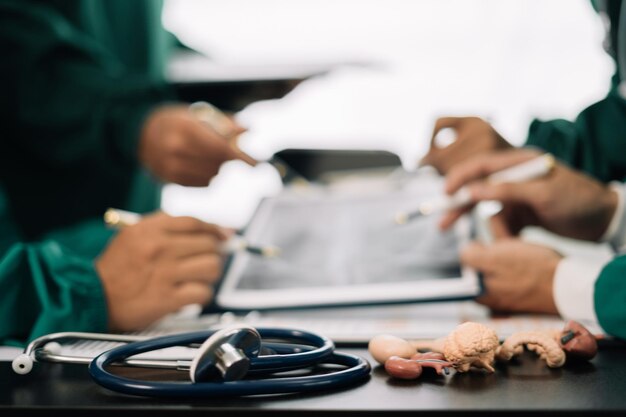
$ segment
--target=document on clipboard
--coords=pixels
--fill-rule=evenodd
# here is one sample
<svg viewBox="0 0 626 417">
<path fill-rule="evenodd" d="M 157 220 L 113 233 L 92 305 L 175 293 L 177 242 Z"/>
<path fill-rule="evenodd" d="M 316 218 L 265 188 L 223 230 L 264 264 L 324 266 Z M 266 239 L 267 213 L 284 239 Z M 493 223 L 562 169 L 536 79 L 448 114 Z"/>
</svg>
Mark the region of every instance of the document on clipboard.
<svg viewBox="0 0 626 417">
<path fill-rule="evenodd" d="M 443 193 L 443 179 L 431 171 L 410 173 L 399 168 L 391 174 L 380 176 L 353 175 L 350 179 L 327 184 L 287 187 L 277 195 L 262 200 L 244 233 L 245 239 L 255 245 L 275 245 L 281 249 L 280 257 L 268 258 L 240 251 L 231 258 L 216 296 L 216 305 L 222 309 L 236 311 L 342 306 L 358 306 L 474 298 L 480 291 L 480 283 L 476 272 L 459 264 L 459 250 L 472 236 L 471 219 L 463 217 L 451 231 L 443 232 L 437 228 L 438 215 L 426 216 L 403 225 L 395 224 L 394 217 L 397 212 L 410 210 L 422 201 L 431 199 Z"/>
</svg>

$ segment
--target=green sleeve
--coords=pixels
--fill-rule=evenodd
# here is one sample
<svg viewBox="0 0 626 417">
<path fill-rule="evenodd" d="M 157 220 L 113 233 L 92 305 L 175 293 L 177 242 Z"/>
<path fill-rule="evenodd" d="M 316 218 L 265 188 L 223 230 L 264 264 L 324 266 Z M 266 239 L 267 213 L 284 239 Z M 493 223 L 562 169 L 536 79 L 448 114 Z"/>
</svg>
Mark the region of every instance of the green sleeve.
<svg viewBox="0 0 626 417">
<path fill-rule="evenodd" d="M 15 244 L 0 259 L 0 316 L 4 318 L 0 323 L 0 344 L 22 345 L 35 338 L 44 334 L 61 331 L 80 331 L 103 332 L 107 330 L 107 309 L 102 287 L 91 260 L 77 256 L 54 241 L 49 240 L 35 244 Z"/>
<path fill-rule="evenodd" d="M 594 303 L 597 317 L 602 328 L 608 333 L 619 338 L 626 339 L 626 254 L 614 259 L 604 267 L 598 279 L 595 284 L 594 299 Z"/>
<path fill-rule="evenodd" d="M 526 145 L 538 147 L 552 153 L 563 162 L 577 169 L 582 170 L 604 182 L 615 180 L 626 180 L 626 139 L 622 132 L 626 131 L 626 102 L 614 88 L 606 98 L 592 105 L 581 112 L 574 122 L 563 120 L 542 121 L 534 120 L 530 127 Z"/>
<path fill-rule="evenodd" d="M 526 145 L 531 146 L 538 147 L 553 154 L 562 161 L 575 166 L 580 153 L 581 139 L 574 123 L 566 120 L 558 119 L 547 121 L 535 120 L 531 123 L 528 134 Z"/>
<path fill-rule="evenodd" d="M 159 206 L 160 183 L 140 166 L 137 156 L 137 147 L 144 120 L 154 107 L 174 98 L 164 80 L 164 69 L 173 38 L 164 31 L 160 19 L 160 1 L 144 0 L 0 0 L 0 92 L 0 118 L 3 128 L 0 175 L 16 226 L 26 241 L 39 241 L 46 232 L 84 219 L 100 217 L 108 206 L 144 213 L 155 210 Z"/>
<path fill-rule="evenodd" d="M 7 141 L 15 141 L 14 149 L 23 152 L 26 148 L 32 156 L 52 167 L 87 161 L 98 165 L 107 160 L 111 163 L 136 164 L 137 145 L 143 120 L 156 103 L 173 98 L 163 79 L 150 71 L 156 64 L 132 68 L 129 56 L 140 56 L 150 43 L 140 35 L 143 28 L 137 21 L 137 36 L 115 42 L 114 33 L 129 28 L 116 27 L 115 22 L 123 21 L 124 14 L 107 19 L 106 12 L 113 9 L 109 2 L 103 2 L 102 10 L 93 10 L 100 2 L 71 1 L 76 10 L 73 15 L 50 3 L 24 0 L 17 1 L 3 0 L 0 4 L 0 47 L 3 52 L 2 79 L 4 100 L 3 109 L 11 116 L 6 118 L 13 124 L 18 135 L 6 137 Z M 99 12 L 105 14 L 97 18 L 92 16 Z"/>
</svg>

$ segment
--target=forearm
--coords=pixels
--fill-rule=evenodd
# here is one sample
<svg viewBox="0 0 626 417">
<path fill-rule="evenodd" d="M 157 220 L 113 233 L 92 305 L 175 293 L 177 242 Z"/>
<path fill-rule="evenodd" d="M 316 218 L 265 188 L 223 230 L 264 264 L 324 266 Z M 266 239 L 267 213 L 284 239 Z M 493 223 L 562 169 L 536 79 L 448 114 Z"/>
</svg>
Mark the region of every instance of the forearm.
<svg viewBox="0 0 626 417">
<path fill-rule="evenodd" d="M 607 229 L 601 239 L 602 242 L 608 242 L 617 254 L 626 252 L 626 184 L 614 182 L 609 185 L 618 198 L 618 203 L 612 219 Z"/>
<path fill-rule="evenodd" d="M 61 331 L 86 331 L 101 332 L 107 330 L 107 309 L 101 285 L 91 260 L 74 255 L 54 241 L 46 241 L 38 244 L 15 244 L 0 259 L 0 315 L 6 319 L 0 324 L 0 344 L 9 344 L 22 345 L 43 334 Z"/>
</svg>

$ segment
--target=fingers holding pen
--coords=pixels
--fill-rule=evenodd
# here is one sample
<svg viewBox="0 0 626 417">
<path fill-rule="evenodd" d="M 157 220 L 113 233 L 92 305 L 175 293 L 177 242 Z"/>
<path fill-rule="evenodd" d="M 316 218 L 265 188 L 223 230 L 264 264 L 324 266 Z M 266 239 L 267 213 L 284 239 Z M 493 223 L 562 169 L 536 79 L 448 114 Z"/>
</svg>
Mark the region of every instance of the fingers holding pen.
<svg viewBox="0 0 626 417">
<path fill-rule="evenodd" d="M 236 146 L 236 136 L 246 130 L 225 116 L 220 118 L 222 124 L 226 125 L 228 134 L 222 134 L 220 129 L 201 120 L 184 105 L 174 105 L 155 108 L 148 117 L 142 128 L 138 149 L 138 156 L 143 165 L 163 181 L 176 183 L 187 186 L 206 186 L 217 173 L 224 162 L 235 159 L 239 159 L 253 166 L 258 162 Z"/>
<path fill-rule="evenodd" d="M 482 201 L 496 200 L 506 204 L 510 203 L 525 202 L 529 200 L 528 196 L 538 191 L 537 180 L 520 183 L 512 183 L 492 184 L 487 181 L 481 180 L 476 180 L 466 186 L 467 191 L 470 197 L 467 205 L 449 210 L 443 214 L 439 222 L 440 229 L 445 230 L 449 229 L 460 217 L 473 209 L 476 204 Z M 504 206 L 509 210 L 510 206 Z"/>
<path fill-rule="evenodd" d="M 197 157 L 210 157 L 216 160 L 225 161 L 237 159 L 241 160 L 254 167 L 258 162 L 253 158 L 238 147 L 237 139 L 240 134 L 246 131 L 246 129 L 235 124 L 231 119 L 224 117 L 224 120 L 229 120 L 231 125 L 226 129 L 228 133 L 222 134 L 211 125 L 198 121 L 188 126 L 188 134 L 196 138 L 193 142 L 193 147 L 190 148 L 190 152 L 194 153 Z"/>
<path fill-rule="evenodd" d="M 173 217 L 163 213 L 155 213 L 138 219 L 136 224 L 125 224 L 96 262 L 96 269 L 102 281 L 108 304 L 110 328 L 117 331 L 128 331 L 143 327 L 187 304 L 197 303 L 205 304 L 211 299 L 213 292 L 212 285 L 220 278 L 223 268 L 223 260 L 218 248 L 227 236 L 226 230 L 191 217 Z"/>
<path fill-rule="evenodd" d="M 439 224 L 440 228 L 444 230 L 449 228 L 460 216 L 470 210 L 477 202 L 493 200 L 502 202 L 510 212 L 511 205 L 518 209 L 527 206 L 532 206 L 544 203 L 546 192 L 545 177 L 553 167 L 554 161 L 550 155 L 539 157 L 540 153 L 530 149 L 522 149 L 494 152 L 478 156 L 455 167 L 446 177 L 445 192 L 453 196 L 463 196 L 462 205 L 453 207 L 449 212 L 444 214 Z M 509 227 L 511 231 L 517 227 Z"/>
<path fill-rule="evenodd" d="M 516 149 L 504 151 L 492 152 L 480 155 L 470 159 L 463 163 L 456 165 L 446 176 L 445 192 L 449 194 L 453 194 L 463 186 L 467 185 L 473 181 L 483 179 L 496 172 L 520 163 L 528 161 L 540 155 L 540 152 L 530 149 Z"/>
</svg>

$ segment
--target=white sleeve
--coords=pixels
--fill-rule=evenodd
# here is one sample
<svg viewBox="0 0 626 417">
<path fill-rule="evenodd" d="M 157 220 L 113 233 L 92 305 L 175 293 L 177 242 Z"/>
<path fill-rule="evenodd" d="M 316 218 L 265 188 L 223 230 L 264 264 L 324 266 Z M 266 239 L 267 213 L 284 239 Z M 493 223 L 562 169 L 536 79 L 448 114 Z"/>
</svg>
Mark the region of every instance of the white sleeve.
<svg viewBox="0 0 626 417">
<path fill-rule="evenodd" d="M 626 251 L 626 184 L 614 181 L 610 183 L 610 188 L 618 195 L 618 203 L 614 214 L 610 223 L 600 241 L 609 243 L 617 253 L 625 253 Z"/>
<path fill-rule="evenodd" d="M 559 313 L 564 320 L 576 320 L 585 323 L 592 323 L 599 326 L 594 304 L 594 290 L 595 284 L 605 263 L 604 261 L 595 261 L 575 259 L 566 257 L 560 261 L 555 272 L 553 284 L 553 294 L 555 303 Z"/>
</svg>

